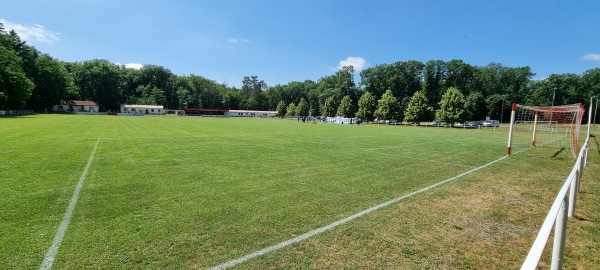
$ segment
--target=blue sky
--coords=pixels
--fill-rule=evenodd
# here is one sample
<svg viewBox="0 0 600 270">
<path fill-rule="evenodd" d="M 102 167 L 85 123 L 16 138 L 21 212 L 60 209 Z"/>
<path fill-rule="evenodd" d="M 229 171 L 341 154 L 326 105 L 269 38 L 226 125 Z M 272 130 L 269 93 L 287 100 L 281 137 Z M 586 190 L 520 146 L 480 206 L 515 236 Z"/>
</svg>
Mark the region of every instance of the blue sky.
<svg viewBox="0 0 600 270">
<path fill-rule="evenodd" d="M 134 67 L 144 64 L 161 65 L 178 75 L 196 74 L 218 82 L 239 87 L 244 76 L 256 75 L 269 85 L 284 84 L 294 81 L 315 80 L 332 74 L 343 64 L 352 63 L 357 71 L 380 64 L 412 60 L 420 61 L 461 59 L 472 65 L 483 66 L 493 62 L 512 67 L 531 66 L 537 80 L 554 73 L 580 73 L 600 66 L 600 1 L 524 1 L 484 1 L 459 1 L 433 0 L 429 1 L 381 0 L 359 1 L 309 0 L 295 1 L 273 0 L 156 1 L 122 0 L 90 0 L 18 1 L 0 0 L 0 18 L 7 29 L 15 29 L 23 39 L 41 51 L 63 61 L 78 61 L 101 59 Z"/>
</svg>

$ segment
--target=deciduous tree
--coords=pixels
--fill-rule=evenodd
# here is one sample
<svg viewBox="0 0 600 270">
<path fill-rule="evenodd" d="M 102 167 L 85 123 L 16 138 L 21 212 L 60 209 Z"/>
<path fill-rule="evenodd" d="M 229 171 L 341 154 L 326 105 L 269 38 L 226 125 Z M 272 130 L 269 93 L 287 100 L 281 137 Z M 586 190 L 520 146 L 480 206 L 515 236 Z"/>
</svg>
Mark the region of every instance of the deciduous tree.
<svg viewBox="0 0 600 270">
<path fill-rule="evenodd" d="M 287 107 L 286 111 L 286 115 L 289 116 L 294 116 L 296 113 L 296 105 L 294 103 L 290 103 Z"/>
<path fill-rule="evenodd" d="M 420 122 L 424 121 L 431 120 L 431 116 L 434 109 L 430 106 L 426 96 L 420 91 L 417 91 L 412 97 L 409 102 L 406 109 L 404 119 L 405 122 Z"/>
<path fill-rule="evenodd" d="M 322 110 L 323 116 L 328 117 L 332 117 L 336 116 L 337 109 L 337 105 L 333 96 L 328 98 L 327 98 L 324 105 L 323 104 Z"/>
<path fill-rule="evenodd" d="M 21 60 L 15 51 L 4 47 L 0 45 L 0 109 L 23 109 L 31 94 L 34 84 L 26 75 L 21 66 Z"/>
<path fill-rule="evenodd" d="M 285 104 L 283 100 L 281 100 L 277 105 L 277 117 L 282 118 L 284 118 L 286 114 L 287 110 L 287 106 Z"/>
<path fill-rule="evenodd" d="M 373 95 L 369 92 L 365 92 L 361 97 L 358 102 L 359 106 L 358 112 L 356 113 L 356 117 L 361 118 L 362 118 L 368 121 L 372 121 L 374 118 L 374 112 L 376 111 L 377 107 L 377 101 Z"/>
<path fill-rule="evenodd" d="M 387 90 L 378 102 L 378 107 L 374 114 L 378 119 L 394 120 L 398 120 L 399 105 L 400 106 L 398 102 L 391 92 L 391 90 Z"/>
<path fill-rule="evenodd" d="M 303 98 L 302 98 L 298 104 L 296 108 L 296 115 L 301 116 L 308 116 L 309 110 L 309 105 L 307 101 Z"/>
<path fill-rule="evenodd" d="M 442 122 L 447 122 L 452 125 L 456 122 L 462 121 L 464 116 L 465 100 L 464 96 L 459 89 L 452 87 L 447 89 L 439 103 L 440 108 L 436 112 L 436 120 Z"/>
<path fill-rule="evenodd" d="M 351 96 L 345 96 L 342 100 L 339 107 L 338 106 L 337 114 L 338 116 L 349 117 L 354 117 L 355 111 L 355 109 L 352 101 L 350 97 Z"/>
</svg>

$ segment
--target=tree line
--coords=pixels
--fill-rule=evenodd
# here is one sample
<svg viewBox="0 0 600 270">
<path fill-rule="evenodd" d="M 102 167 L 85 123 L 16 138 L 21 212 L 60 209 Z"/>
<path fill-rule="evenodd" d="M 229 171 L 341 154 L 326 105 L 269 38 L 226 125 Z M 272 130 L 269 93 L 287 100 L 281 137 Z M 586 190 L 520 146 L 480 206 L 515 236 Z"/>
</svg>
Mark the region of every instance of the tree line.
<svg viewBox="0 0 600 270">
<path fill-rule="evenodd" d="M 529 67 L 506 67 L 495 62 L 485 66 L 474 66 L 457 59 L 448 61 L 432 60 L 425 63 L 413 60 L 378 65 L 360 71 L 360 84 L 354 82 L 354 67 L 348 66 L 316 81 L 291 82 L 283 85 L 269 86 L 257 76 L 244 76 L 241 88 L 233 87 L 194 74 L 178 76 L 165 67 L 154 65 L 145 65 L 139 70 L 97 59 L 79 62 L 63 62 L 39 51 L 25 42 L 13 31 L 7 32 L 0 22 L 0 109 L 30 109 L 38 111 L 50 110 L 52 106 L 68 100 L 91 100 L 97 102 L 101 111 L 118 110 L 121 104 L 151 104 L 162 105 L 169 109 L 198 108 L 266 110 L 277 110 L 280 116 L 291 115 L 334 116 L 359 117 L 369 120 L 375 118 L 415 122 L 445 119 L 449 121 L 480 120 L 488 116 L 497 119 L 508 117 L 510 104 L 514 102 L 529 105 L 541 105 L 581 103 L 588 104 L 590 96 L 600 94 L 600 68 L 591 69 L 580 75 L 572 74 L 553 74 L 543 80 L 533 80 L 534 74 Z"/>
</svg>

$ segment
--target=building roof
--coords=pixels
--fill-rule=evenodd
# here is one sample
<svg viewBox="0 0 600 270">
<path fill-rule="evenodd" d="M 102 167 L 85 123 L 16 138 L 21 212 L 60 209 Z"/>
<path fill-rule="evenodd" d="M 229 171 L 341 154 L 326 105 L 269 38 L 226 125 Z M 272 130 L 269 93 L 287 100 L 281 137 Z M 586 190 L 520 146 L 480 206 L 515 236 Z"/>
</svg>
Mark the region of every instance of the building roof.
<svg viewBox="0 0 600 270">
<path fill-rule="evenodd" d="M 230 110 L 226 109 L 217 109 L 199 108 L 186 108 L 183 110 L 187 111 L 191 111 L 208 112 L 226 112 Z"/>
<path fill-rule="evenodd" d="M 236 113 L 277 113 L 277 111 L 267 111 L 251 110 L 229 110 L 229 112 Z"/>
<path fill-rule="evenodd" d="M 134 108 L 151 109 L 162 109 L 165 107 L 161 105 L 146 105 L 128 104 L 124 104 L 120 107 L 125 108 Z"/>
<path fill-rule="evenodd" d="M 70 101 L 62 102 L 64 105 L 79 106 L 99 106 L 93 101 L 88 101 L 72 100 L 68 100 Z"/>
</svg>

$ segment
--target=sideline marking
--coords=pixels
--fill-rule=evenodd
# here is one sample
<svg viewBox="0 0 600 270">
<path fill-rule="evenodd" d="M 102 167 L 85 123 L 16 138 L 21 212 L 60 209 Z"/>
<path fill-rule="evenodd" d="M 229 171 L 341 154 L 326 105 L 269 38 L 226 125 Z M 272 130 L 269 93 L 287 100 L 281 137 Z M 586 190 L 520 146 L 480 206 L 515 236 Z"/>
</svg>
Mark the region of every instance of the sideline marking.
<svg viewBox="0 0 600 270">
<path fill-rule="evenodd" d="M 52 266 L 61 243 L 65 233 L 68 227 L 77 201 L 84 181 L 91 164 L 100 140 L 98 139 L 90 156 L 83 172 L 76 187 L 72 197 L 59 228 L 57 231 L 52 244 L 48 250 L 44 259 L 39 269 L 42 270 L 49 270 Z"/>
<path fill-rule="evenodd" d="M 410 193 L 388 201 L 360 212 L 317 229 L 313 230 L 301 235 L 272 246 L 263 249 L 247 255 L 210 268 L 212 270 L 217 270 L 226 269 L 237 265 L 252 259 L 270 252 L 275 251 L 292 244 L 297 243 L 311 237 L 329 230 L 333 228 L 380 209 L 389 205 L 436 187 L 455 180 L 461 177 L 487 167 L 508 157 L 507 155 L 486 164 L 437 183 Z"/>
</svg>

